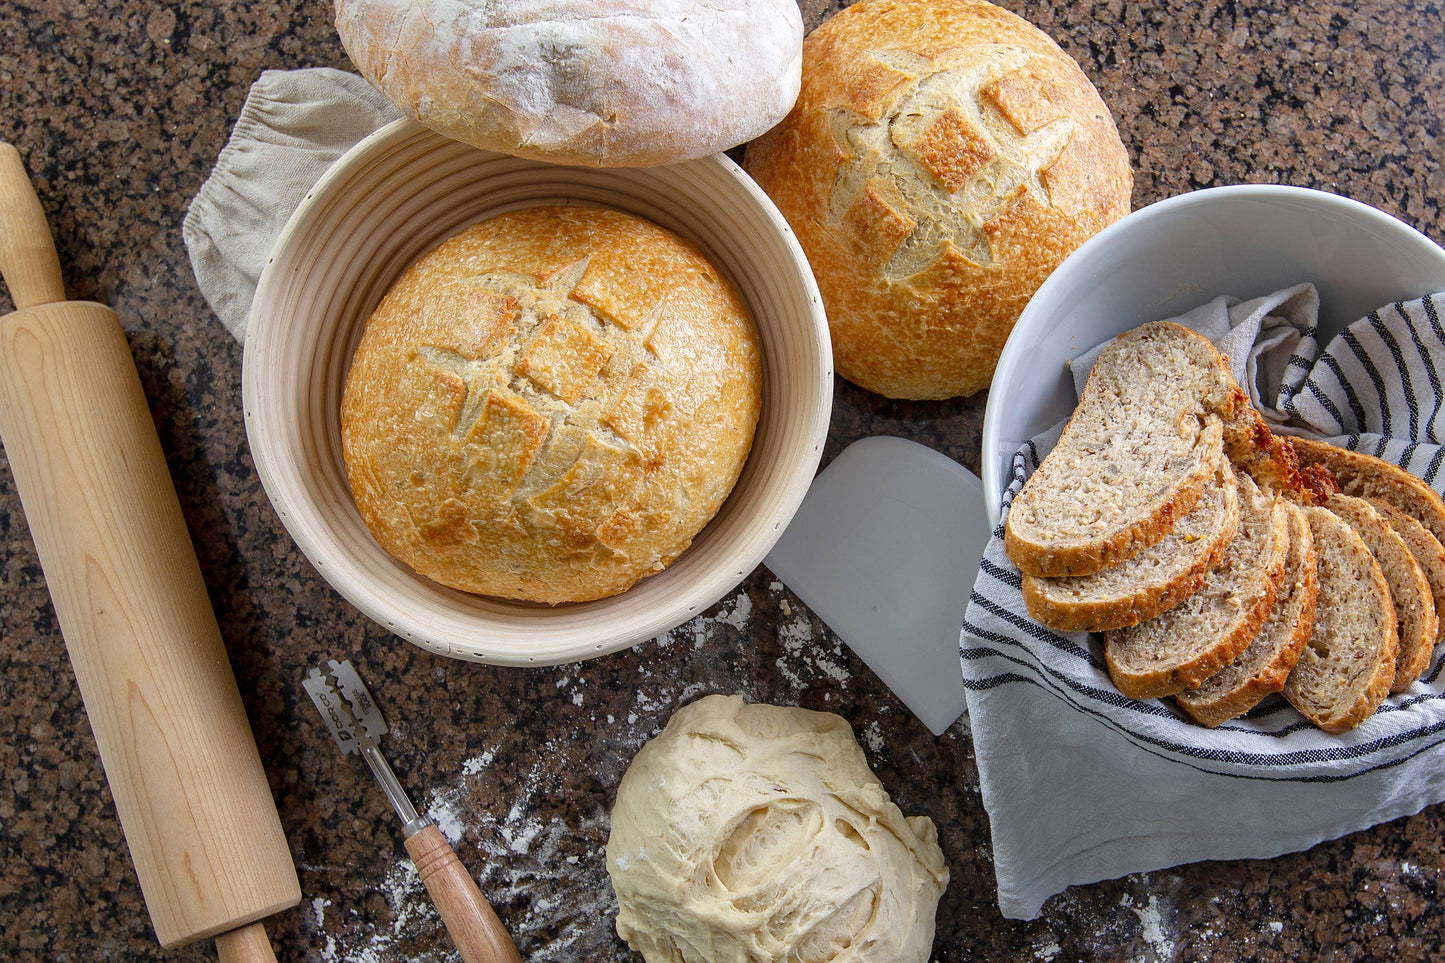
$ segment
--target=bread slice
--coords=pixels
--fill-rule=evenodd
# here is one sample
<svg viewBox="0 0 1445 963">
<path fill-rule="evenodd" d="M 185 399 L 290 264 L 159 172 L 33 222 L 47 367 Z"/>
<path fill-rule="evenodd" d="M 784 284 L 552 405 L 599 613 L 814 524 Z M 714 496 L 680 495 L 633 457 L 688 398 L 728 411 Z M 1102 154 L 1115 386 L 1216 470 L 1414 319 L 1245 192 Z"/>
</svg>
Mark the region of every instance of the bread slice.
<svg viewBox="0 0 1445 963">
<path fill-rule="evenodd" d="M 1320 465 L 1331 471 L 1345 494 L 1383 500 L 1420 521 L 1441 543 L 1445 545 L 1445 503 L 1437 492 L 1421 479 L 1399 467 L 1376 457 L 1342 448 L 1319 440 L 1298 437 L 1291 440 L 1301 464 L 1309 466 Z"/>
<path fill-rule="evenodd" d="M 1366 500 L 1337 493 L 1326 503 L 1326 507 L 1347 522 L 1360 536 L 1379 564 L 1390 591 L 1397 622 L 1398 646 L 1395 677 L 1390 691 L 1398 692 L 1408 688 L 1420 675 L 1429 661 L 1439 629 L 1439 621 L 1431 592 L 1423 571 L 1403 539 Z"/>
<path fill-rule="evenodd" d="M 1238 475 L 1241 515 L 1239 531 L 1217 564 L 1209 572 L 1202 587 L 1180 605 L 1149 621 L 1105 634 L 1105 658 L 1112 681 L 1126 696 L 1143 699 L 1172 695 L 1198 685 L 1237 658 L 1261 630 L 1275 599 L 1289 553 L 1288 511 L 1278 495 L 1261 490 L 1248 475 Z"/>
<path fill-rule="evenodd" d="M 1318 590 L 1317 563 L 1310 525 L 1302 510 L 1286 502 L 1290 543 L 1284 572 L 1275 600 L 1264 626 L 1240 656 L 1196 687 L 1184 690 L 1175 696 L 1176 703 L 1192 720 L 1209 727 L 1214 727 L 1249 710 L 1267 695 L 1281 690 L 1311 635 Z"/>
<path fill-rule="evenodd" d="M 1430 587 L 1435 606 L 1437 618 L 1445 611 L 1445 546 L 1416 519 L 1406 514 L 1382 499 L 1373 497 L 1365 499 L 1383 515 L 1395 530 L 1402 537 L 1421 568 Z M 1435 642 L 1439 641 L 1438 631 Z"/>
<path fill-rule="evenodd" d="M 1306 507 L 1318 557 L 1319 587 L 1312 635 L 1284 686 L 1283 696 L 1316 726 L 1335 734 L 1355 727 L 1376 710 L 1389 693 L 1394 677 L 1398 643 L 1395 613 L 1383 572 L 1363 540 L 1347 523 L 1326 508 Z"/>
<path fill-rule="evenodd" d="M 1091 574 L 1132 557 L 1164 537 L 1195 505 L 1214 478 L 1222 458 L 1223 422 L 1218 409 L 1238 405 L 1239 391 L 1222 356 L 1207 339 L 1178 324 L 1157 321 L 1124 333 L 1100 354 L 1085 385 L 1081 400 L 1058 442 L 1013 500 L 1006 520 L 1005 543 L 1010 560 L 1026 575 L 1053 577 Z"/>
<path fill-rule="evenodd" d="M 1238 492 L 1232 468 L 1225 460 L 1212 487 L 1166 537 L 1129 559 L 1091 575 L 1054 578 L 1023 576 L 1022 593 L 1030 616 L 1045 626 L 1061 631 L 1102 631 L 1132 626 L 1171 609 L 1197 590 L 1237 533 L 1240 513 Z"/>
</svg>

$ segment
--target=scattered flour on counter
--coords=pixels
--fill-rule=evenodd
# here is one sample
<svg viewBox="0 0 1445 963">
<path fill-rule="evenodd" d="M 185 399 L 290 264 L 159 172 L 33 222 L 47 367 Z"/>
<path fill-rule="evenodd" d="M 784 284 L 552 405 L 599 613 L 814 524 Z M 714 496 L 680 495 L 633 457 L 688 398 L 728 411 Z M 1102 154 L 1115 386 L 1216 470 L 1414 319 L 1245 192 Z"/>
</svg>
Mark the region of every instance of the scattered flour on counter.
<svg viewBox="0 0 1445 963">
<path fill-rule="evenodd" d="M 1175 946 L 1173 936 L 1164 917 L 1167 910 L 1172 918 L 1172 907 L 1162 903 L 1158 896 L 1151 894 L 1147 905 L 1143 907 L 1130 907 L 1140 921 L 1144 940 L 1156 954 L 1155 958 L 1159 960 L 1174 960 Z"/>
<path fill-rule="evenodd" d="M 886 744 L 880 723 L 877 719 L 873 719 L 861 732 L 861 740 L 868 750 L 876 755 L 882 752 Z"/>
<path fill-rule="evenodd" d="M 490 750 L 486 750 L 479 756 L 464 762 L 462 770 L 464 776 L 468 776 L 475 775 L 490 767 L 494 759 L 494 753 Z"/>
<path fill-rule="evenodd" d="M 1050 939 L 1049 941 L 1035 950 L 1035 958 L 1046 963 L 1055 959 L 1062 949 L 1056 940 Z"/>
</svg>

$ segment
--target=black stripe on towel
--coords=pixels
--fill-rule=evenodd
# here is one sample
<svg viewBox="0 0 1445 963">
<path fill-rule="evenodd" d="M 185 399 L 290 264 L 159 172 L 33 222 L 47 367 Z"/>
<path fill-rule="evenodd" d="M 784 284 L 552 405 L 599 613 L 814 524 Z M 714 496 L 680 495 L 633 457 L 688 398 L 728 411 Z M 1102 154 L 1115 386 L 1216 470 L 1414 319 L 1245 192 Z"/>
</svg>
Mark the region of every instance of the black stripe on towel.
<svg viewBox="0 0 1445 963">
<path fill-rule="evenodd" d="M 1392 416 L 1387 393 L 1379 369 L 1374 360 L 1362 345 L 1354 331 L 1347 329 L 1342 333 L 1342 340 L 1350 349 L 1365 372 L 1375 392 L 1379 403 L 1380 423 L 1380 432 L 1386 436 L 1392 436 Z M 1352 407 L 1358 419 L 1358 428 L 1362 430 L 1369 426 L 1358 400 L 1352 400 Z M 1347 393 L 1354 399 L 1354 392 L 1347 388 Z M 1378 320 L 1378 314 L 1372 314 L 1371 319 Z"/>
</svg>

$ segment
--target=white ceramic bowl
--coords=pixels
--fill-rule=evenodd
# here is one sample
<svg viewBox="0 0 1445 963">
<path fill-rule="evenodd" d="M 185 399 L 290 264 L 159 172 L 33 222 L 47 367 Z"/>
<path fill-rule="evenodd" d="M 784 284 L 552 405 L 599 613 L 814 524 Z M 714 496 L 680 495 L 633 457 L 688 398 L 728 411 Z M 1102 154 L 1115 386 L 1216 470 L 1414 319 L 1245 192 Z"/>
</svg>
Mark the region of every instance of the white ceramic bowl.
<svg viewBox="0 0 1445 963">
<path fill-rule="evenodd" d="M 1354 320 L 1387 303 L 1445 289 L 1445 251 L 1429 238 L 1390 215 L 1356 201 L 1320 191 L 1286 186 L 1247 185 L 1206 189 L 1170 198 L 1133 212 L 1084 243 L 1053 272 L 1028 303 L 1006 343 L 991 384 L 982 433 L 982 477 L 991 526 L 997 524 L 1001 497 L 1009 482 L 1012 457 L 1022 443 L 1067 416 L 1077 401 L 1066 363 L 1081 352 L 1142 323 L 1178 315 L 1223 294 L 1249 299 L 1298 282 L 1311 281 L 1319 290 L 1321 345 Z"/>
<path fill-rule="evenodd" d="M 565 663 L 621 649 L 670 630 L 719 600 L 755 568 L 791 519 L 817 469 L 832 409 L 832 359 L 822 304 L 805 258 L 786 223 L 759 188 L 722 154 L 670 167 L 602 170 L 554 166 L 473 149 L 401 120 L 365 139 L 336 163 L 308 195 L 285 228 L 260 279 L 248 323 L 243 372 L 243 397 L 248 438 L 261 481 L 286 528 L 307 557 L 340 593 L 377 622 L 422 647 L 453 657 L 509 665 Z M 399 274 L 426 251 L 468 225 L 508 210 L 547 203 L 584 203 L 611 207 L 643 216 L 699 244 L 741 292 L 753 315 L 762 341 L 763 407 L 750 458 L 729 499 L 688 550 L 667 569 L 611 599 L 551 607 L 480 597 L 444 588 L 391 558 L 375 543 L 352 502 L 341 453 L 339 409 L 346 373 L 365 320 Z"/>
</svg>

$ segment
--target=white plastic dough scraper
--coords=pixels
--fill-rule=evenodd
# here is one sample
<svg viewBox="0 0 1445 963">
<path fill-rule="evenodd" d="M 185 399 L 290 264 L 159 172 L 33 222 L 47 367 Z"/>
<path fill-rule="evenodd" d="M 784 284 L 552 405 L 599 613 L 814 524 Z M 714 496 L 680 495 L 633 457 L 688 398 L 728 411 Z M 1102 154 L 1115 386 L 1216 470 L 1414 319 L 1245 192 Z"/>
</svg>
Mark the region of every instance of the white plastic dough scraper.
<svg viewBox="0 0 1445 963">
<path fill-rule="evenodd" d="M 966 709 L 958 643 L 965 609 L 990 532 L 979 478 L 942 453 L 907 439 L 879 436 L 855 441 L 815 478 L 795 517 L 763 562 L 866 663 L 935 735 L 941 735 Z"/>
</svg>

